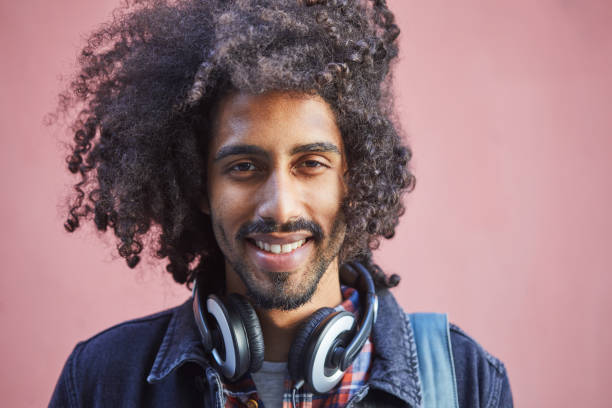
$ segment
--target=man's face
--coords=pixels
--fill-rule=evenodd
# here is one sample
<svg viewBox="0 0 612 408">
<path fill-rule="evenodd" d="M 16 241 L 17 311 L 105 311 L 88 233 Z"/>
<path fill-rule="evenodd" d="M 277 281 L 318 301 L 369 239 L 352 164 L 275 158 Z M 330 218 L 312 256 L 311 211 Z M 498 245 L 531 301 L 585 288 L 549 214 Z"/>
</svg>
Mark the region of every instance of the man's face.
<svg viewBox="0 0 612 408">
<path fill-rule="evenodd" d="M 216 239 L 225 257 L 227 289 L 244 292 L 260 307 L 286 310 L 296 308 L 307 302 L 315 291 L 322 276 L 337 272 L 337 256 L 345 236 L 345 226 L 341 205 L 345 192 L 344 174 L 346 169 L 342 139 L 332 110 L 320 97 L 282 93 L 255 95 L 237 93 L 222 99 L 217 115 L 214 134 L 209 147 L 207 188 L 209 197 L 202 199 L 202 209 L 210 214 Z"/>
</svg>

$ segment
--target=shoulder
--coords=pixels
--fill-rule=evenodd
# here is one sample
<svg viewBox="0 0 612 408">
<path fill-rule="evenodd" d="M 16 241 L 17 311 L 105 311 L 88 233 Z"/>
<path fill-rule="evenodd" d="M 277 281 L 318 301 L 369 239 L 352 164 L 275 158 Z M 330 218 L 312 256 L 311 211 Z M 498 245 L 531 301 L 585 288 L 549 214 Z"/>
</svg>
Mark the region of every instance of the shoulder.
<svg viewBox="0 0 612 408">
<path fill-rule="evenodd" d="M 451 323 L 449 326 L 456 377 L 459 402 L 461 407 L 513 407 L 513 402 L 507 372 L 504 363 L 488 352 L 476 341 L 458 326 Z"/>
<path fill-rule="evenodd" d="M 94 346 L 117 342 L 137 333 L 150 333 L 165 329 L 173 315 L 179 306 L 173 308 L 167 309 L 147 316 L 125 321 L 110 327 L 96 334 L 90 338 L 79 343 L 81 345 L 85 346 L 89 345 Z"/>
<path fill-rule="evenodd" d="M 119 394 L 120 389 L 135 385 L 127 383 L 138 378 L 146 378 L 176 308 L 172 308 L 152 315 L 124 322 L 111 327 L 76 345 L 65 364 L 53 394 L 50 406 L 95 406 L 82 399 L 98 394 L 102 391 L 114 389 Z M 126 378 L 131 380 L 126 382 Z"/>
<path fill-rule="evenodd" d="M 114 369 L 124 361 L 132 361 L 136 359 L 153 359 L 157 351 L 176 308 L 172 308 L 155 314 L 124 322 L 111 327 L 78 344 L 73 353 L 78 361 L 87 363 L 87 367 L 96 367 L 103 368 L 112 364 Z"/>
</svg>

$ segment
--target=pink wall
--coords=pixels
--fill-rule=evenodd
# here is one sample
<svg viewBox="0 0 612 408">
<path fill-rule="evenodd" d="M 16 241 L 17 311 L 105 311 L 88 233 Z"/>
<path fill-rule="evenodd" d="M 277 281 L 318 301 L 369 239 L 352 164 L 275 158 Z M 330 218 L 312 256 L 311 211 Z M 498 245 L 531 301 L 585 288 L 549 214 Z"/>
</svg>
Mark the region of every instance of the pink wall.
<svg viewBox="0 0 612 408">
<path fill-rule="evenodd" d="M 394 240 L 384 245 L 377 258 L 387 270 L 401 273 L 405 279 L 396 293 L 409 310 L 449 311 L 451 318 L 507 364 L 517 407 L 609 406 L 612 330 L 609 324 L 611 276 L 612 217 L 608 211 L 612 204 L 612 160 L 612 36 L 610 30 L 612 7 L 607 1 L 486 2 L 473 0 L 459 2 L 393 2 L 402 31 L 402 58 L 396 73 L 399 112 L 415 153 L 414 165 L 418 180 L 416 191 L 407 199 L 407 213 Z M 62 196 L 72 181 L 63 167 L 63 132 L 42 126 L 43 114 L 52 109 L 62 83 L 59 74 L 70 71 L 83 35 L 108 16 L 116 1 L 38 1 L 0 3 L 0 48 L 2 52 L 0 106 L 0 162 L 3 272 L 0 276 L 0 323 L 4 329 L 0 341 L 0 405 L 15 407 L 45 406 L 64 361 L 75 343 L 114 323 L 177 304 L 190 294 L 167 279 L 160 266 L 152 264 L 131 272 L 116 257 L 112 238 L 99 239 L 90 227 L 73 236 L 63 232 Z"/>
</svg>

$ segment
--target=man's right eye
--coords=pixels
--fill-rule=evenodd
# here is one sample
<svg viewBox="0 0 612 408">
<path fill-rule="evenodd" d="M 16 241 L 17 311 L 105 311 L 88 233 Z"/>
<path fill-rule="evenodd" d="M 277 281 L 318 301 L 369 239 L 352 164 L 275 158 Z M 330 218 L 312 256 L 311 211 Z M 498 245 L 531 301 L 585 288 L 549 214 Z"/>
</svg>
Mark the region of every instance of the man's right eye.
<svg viewBox="0 0 612 408">
<path fill-rule="evenodd" d="M 241 162 L 236 164 L 235 164 L 229 168 L 230 173 L 231 172 L 248 172 L 255 171 L 256 167 L 252 164 L 254 163 L 246 162 Z"/>
</svg>

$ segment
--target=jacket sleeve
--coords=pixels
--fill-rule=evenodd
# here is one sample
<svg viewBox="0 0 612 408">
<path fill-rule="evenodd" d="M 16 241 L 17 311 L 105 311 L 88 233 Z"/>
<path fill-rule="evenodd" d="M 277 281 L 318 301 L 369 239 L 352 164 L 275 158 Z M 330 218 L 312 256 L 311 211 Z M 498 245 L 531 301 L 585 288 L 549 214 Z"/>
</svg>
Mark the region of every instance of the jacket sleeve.
<svg viewBox="0 0 612 408">
<path fill-rule="evenodd" d="M 65 407 L 76 408 L 79 406 L 77 396 L 75 378 L 76 361 L 80 348 L 81 344 L 78 344 L 67 359 L 53 393 L 49 404 L 49 408 L 56 408 Z"/>
<path fill-rule="evenodd" d="M 499 407 L 508 408 L 513 407 L 513 402 L 512 395 L 508 378 L 507 373 L 505 373 L 502 386 L 501 393 L 500 391 Z"/>
<path fill-rule="evenodd" d="M 513 408 L 513 401 L 509 380 L 505 366 L 501 361 L 489 353 L 473 339 L 455 325 L 451 324 L 450 330 L 457 385 L 459 407 L 470 407 Z"/>
</svg>

